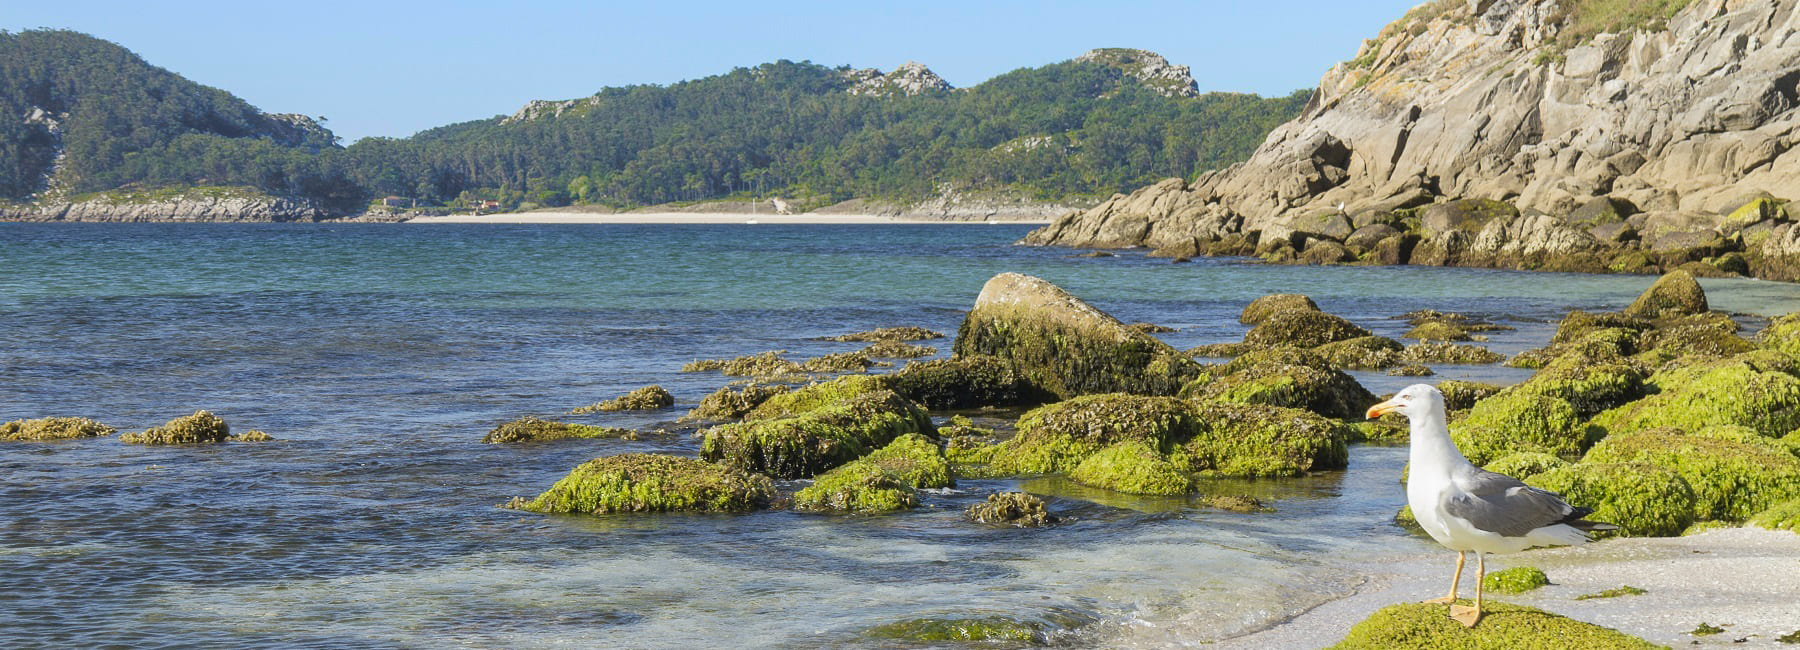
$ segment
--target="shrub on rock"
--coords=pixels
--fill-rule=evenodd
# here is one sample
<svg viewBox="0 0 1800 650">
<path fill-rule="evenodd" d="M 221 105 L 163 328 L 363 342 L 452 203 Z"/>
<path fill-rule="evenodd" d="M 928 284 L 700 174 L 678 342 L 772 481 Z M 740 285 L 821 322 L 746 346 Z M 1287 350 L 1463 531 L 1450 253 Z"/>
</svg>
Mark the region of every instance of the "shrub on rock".
<svg viewBox="0 0 1800 650">
<path fill-rule="evenodd" d="M 1678 428 L 1666 427 L 1614 434 L 1599 442 L 1584 458 L 1583 463 L 1643 463 L 1665 468 L 1677 474 L 1688 483 L 1694 494 L 1694 515 L 1697 520 L 1741 521 L 1780 502 L 1800 497 L 1800 460 L 1783 444 L 1739 428 L 1713 428 L 1687 434 Z"/>
<path fill-rule="evenodd" d="M 31 441 L 38 441 L 108 436 L 117 430 L 88 418 L 78 417 L 49 417 L 47 418 L 13 420 L 0 425 L 0 440 Z"/>
<path fill-rule="evenodd" d="M 1620 526 L 1625 534 L 1636 536 L 1677 536 L 1694 521 L 1695 495 L 1688 482 L 1675 472 L 1656 465 L 1637 463 L 1585 462 L 1554 468 L 1525 479 L 1529 484 L 1561 494 L 1567 502 L 1595 510 L 1588 518 Z M 1618 534 L 1611 531 L 1594 532 L 1595 537 L 1606 537 Z"/>
<path fill-rule="evenodd" d="M 516 500 L 510 507 L 541 513 L 698 512 L 742 512 L 766 507 L 775 494 L 772 483 L 767 477 L 688 458 L 651 454 L 621 454 L 592 460 L 577 467 L 548 490 L 531 500 Z"/>
<path fill-rule="evenodd" d="M 207 443 L 223 442 L 229 438 L 229 428 L 223 419 L 205 410 L 199 410 L 191 415 L 173 419 L 160 427 L 153 427 L 142 432 L 125 434 L 119 438 L 123 443 L 159 445 Z"/>
</svg>

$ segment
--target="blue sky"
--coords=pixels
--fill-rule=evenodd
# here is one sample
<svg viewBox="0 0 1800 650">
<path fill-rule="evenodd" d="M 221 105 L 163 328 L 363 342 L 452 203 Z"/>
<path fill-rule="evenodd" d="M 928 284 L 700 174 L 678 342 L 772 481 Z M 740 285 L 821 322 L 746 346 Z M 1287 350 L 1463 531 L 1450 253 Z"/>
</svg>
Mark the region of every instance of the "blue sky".
<svg viewBox="0 0 1800 650">
<path fill-rule="evenodd" d="M 12 3 L 0 16 L 0 29 L 67 28 L 115 41 L 159 66 L 238 95 L 267 111 L 326 116 L 328 126 L 348 141 L 367 136 L 405 136 L 424 128 L 511 113 L 528 100 L 587 96 L 605 86 L 690 80 L 781 58 L 888 69 L 913 59 L 926 64 L 956 86 L 970 86 L 1007 71 L 1066 60 L 1095 47 L 1133 47 L 1159 51 L 1175 63 L 1191 66 L 1201 89 L 1278 94 L 1313 85 L 1332 63 L 1352 57 L 1359 43 L 1414 4 L 1413 0 L 1193 2 L 810 2 L 599 2 L 319 1 L 299 3 L 204 2 L 144 3 L 61 0 Z"/>
</svg>

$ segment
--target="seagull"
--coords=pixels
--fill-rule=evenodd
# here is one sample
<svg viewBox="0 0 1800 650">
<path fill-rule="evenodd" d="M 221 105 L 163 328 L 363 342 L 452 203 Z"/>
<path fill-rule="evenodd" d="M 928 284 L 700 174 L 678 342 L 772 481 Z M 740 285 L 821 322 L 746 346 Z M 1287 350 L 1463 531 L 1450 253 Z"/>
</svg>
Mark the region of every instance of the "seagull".
<svg viewBox="0 0 1800 650">
<path fill-rule="evenodd" d="M 1437 389 L 1424 383 L 1407 387 L 1388 400 L 1370 407 L 1365 415 L 1371 419 L 1392 411 L 1405 415 L 1410 423 L 1410 470 L 1406 488 L 1407 501 L 1419 525 L 1440 544 L 1459 553 L 1449 595 L 1424 602 L 1450 604 L 1450 617 L 1472 629 L 1480 619 L 1486 553 L 1510 554 L 1534 547 L 1576 545 L 1589 541 L 1589 532 L 1619 529 L 1611 524 L 1583 519 L 1592 509 L 1568 505 L 1559 494 L 1528 486 L 1518 479 L 1477 468 L 1461 454 L 1448 434 L 1443 396 Z M 1473 608 L 1457 604 L 1459 580 L 1468 551 L 1477 553 L 1476 595 Z"/>
</svg>

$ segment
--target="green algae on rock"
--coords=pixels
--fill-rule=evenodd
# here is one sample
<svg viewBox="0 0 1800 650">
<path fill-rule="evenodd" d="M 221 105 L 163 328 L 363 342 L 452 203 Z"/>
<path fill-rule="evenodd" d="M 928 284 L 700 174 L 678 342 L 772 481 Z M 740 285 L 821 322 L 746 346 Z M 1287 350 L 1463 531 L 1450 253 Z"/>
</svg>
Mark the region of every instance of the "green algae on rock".
<svg viewBox="0 0 1800 650">
<path fill-rule="evenodd" d="M 1254 497 L 1239 495 L 1208 495 L 1199 499 L 1200 503 L 1213 508 L 1242 514 L 1275 512 L 1274 508 L 1267 506 Z"/>
<path fill-rule="evenodd" d="M 512 508 L 543 513 L 699 512 L 739 512 L 766 508 L 776 493 L 770 478 L 690 458 L 653 454 L 632 453 L 597 458 L 578 466 L 546 491 L 531 500 L 518 499 L 508 505 Z"/>
<path fill-rule="evenodd" d="M 704 398 L 696 407 L 683 416 L 683 421 L 714 421 L 735 420 L 743 417 L 765 401 L 773 397 L 790 391 L 791 387 L 781 384 L 768 384 L 752 382 L 745 382 L 725 386 Z"/>
<path fill-rule="evenodd" d="M 1105 448 L 1087 457 L 1069 474 L 1069 478 L 1078 483 L 1129 494 L 1166 495 L 1185 495 L 1193 486 L 1191 477 L 1142 440 L 1128 440 Z"/>
<path fill-rule="evenodd" d="M 1513 452 L 1530 451 L 1559 455 L 1575 455 L 1584 451 L 1593 443 L 1594 437 L 1570 403 L 1558 397 L 1537 393 L 1515 386 L 1478 401 L 1467 412 L 1465 416 L 1451 426 L 1451 434 L 1458 447 L 1471 462 L 1481 465 Z"/>
<path fill-rule="evenodd" d="M 1338 316 L 1318 311 L 1290 309 L 1273 313 L 1249 331 L 1243 339 L 1244 343 L 1270 347 L 1283 345 L 1306 348 L 1310 348 L 1334 342 L 1370 336 L 1370 332 Z"/>
<path fill-rule="evenodd" d="M 1267 346 L 1253 345 L 1240 342 L 1227 342 L 1201 345 L 1188 349 L 1184 353 L 1192 357 L 1223 358 L 1233 358 L 1253 351 L 1269 349 Z"/>
<path fill-rule="evenodd" d="M 481 441 L 488 444 L 503 443 L 528 442 L 567 439 L 610 438 L 635 439 L 637 433 L 631 430 L 546 420 L 533 417 L 524 417 L 495 426 Z"/>
<path fill-rule="evenodd" d="M 1577 596 L 1574 600 L 1586 600 L 1612 598 L 1630 595 L 1641 595 L 1647 593 L 1647 590 L 1633 586 L 1627 585 L 1616 588 L 1609 589 L 1598 592 Z"/>
<path fill-rule="evenodd" d="M 694 372 L 717 371 L 729 376 L 764 377 L 778 377 L 802 374 L 805 370 L 800 364 L 780 357 L 787 351 L 781 350 L 773 350 L 751 355 L 742 356 L 731 359 L 701 359 L 687 363 L 681 368 L 681 372 Z"/>
<path fill-rule="evenodd" d="M 1003 641 L 1036 642 L 1042 640 L 1038 627 L 1028 622 L 1005 618 L 992 617 L 988 618 L 917 619 L 885 624 L 872 628 L 865 633 L 867 637 L 920 642 L 953 641 Z"/>
<path fill-rule="evenodd" d="M 1800 533 L 1800 498 L 1795 498 L 1775 505 L 1750 518 L 1748 523 L 1771 530 L 1786 530 Z"/>
<path fill-rule="evenodd" d="M 1620 535 L 1641 536 L 1677 536 L 1694 521 L 1695 500 L 1694 491 L 1683 477 L 1667 468 L 1641 463 L 1584 462 L 1540 472 L 1526 479 L 1529 484 L 1563 495 L 1568 502 L 1594 509 L 1589 518 L 1620 526 L 1623 531 L 1597 531 L 1592 536 L 1602 538 Z"/>
<path fill-rule="evenodd" d="M 992 355 L 1012 360 L 1025 385 L 1062 400 L 1082 394 L 1117 392 L 1169 395 L 1202 372 L 1199 364 L 1158 339 L 1126 327 L 1123 323 L 1046 281 L 1014 273 L 1001 273 L 988 281 L 961 326 L 954 348 L 955 356 Z"/>
<path fill-rule="evenodd" d="M 1642 397 L 1646 390 L 1645 382 L 1650 374 L 1648 368 L 1637 360 L 1611 355 L 1591 355 L 1584 351 L 1573 351 L 1554 359 L 1516 387 L 1519 392 L 1556 397 L 1568 402 L 1575 410 L 1578 417 L 1586 418 Z"/>
<path fill-rule="evenodd" d="M 1195 417 L 1202 426 L 1180 446 L 1182 453 L 1171 458 L 1188 470 L 1211 476 L 1251 477 L 1299 476 L 1314 470 L 1344 469 L 1348 455 L 1346 442 L 1354 433 L 1348 426 L 1304 410 L 1264 405 L 1209 402 L 1195 405 Z"/>
<path fill-rule="evenodd" d="M 1593 424 L 1612 434 L 1665 426 L 1694 430 L 1713 425 L 1744 425 L 1768 436 L 1780 436 L 1800 427 L 1800 378 L 1774 368 L 1792 364 L 1792 360 L 1768 358 L 1766 351 L 1749 353 L 1715 361 L 1658 372 L 1646 380 L 1661 392 L 1600 413 L 1594 417 Z"/>
<path fill-rule="evenodd" d="M 1574 647 L 1589 650 L 1650 650 L 1661 646 L 1607 628 L 1571 619 L 1534 608 L 1490 601 L 1484 604 L 1484 616 L 1475 628 L 1467 628 L 1446 615 L 1446 606 L 1439 604 L 1402 604 L 1385 607 L 1351 628 L 1347 636 L 1332 648 L 1340 650 L 1435 650 L 1458 649 L 1483 650 L 1567 650 Z"/>
<path fill-rule="evenodd" d="M 1467 341 L 1472 339 L 1470 332 L 1454 323 L 1443 321 L 1427 321 L 1416 326 L 1400 337 L 1425 341 L 1450 342 L 1457 341 Z"/>
<path fill-rule="evenodd" d="M 1727 315 L 1716 312 L 1708 312 L 1659 322 L 1659 327 L 1642 333 L 1637 347 L 1642 351 L 1639 356 L 1654 360 L 1664 360 L 1693 355 L 1716 357 L 1729 356 L 1756 350 L 1758 345 L 1736 334 L 1742 328 Z"/>
<path fill-rule="evenodd" d="M 1501 391 L 1503 387 L 1491 384 L 1462 380 L 1445 380 L 1437 384 L 1437 388 L 1443 395 L 1447 411 L 1452 412 L 1466 410 L 1472 407 L 1478 401 Z"/>
<path fill-rule="evenodd" d="M 1332 367 L 1362 370 L 1376 370 L 1390 367 L 1397 364 L 1404 348 L 1400 343 L 1389 338 L 1377 336 L 1369 336 L 1338 341 L 1315 347 L 1313 351 L 1325 359 Z"/>
<path fill-rule="evenodd" d="M 46 418 L 13 420 L 0 425 L 0 440 L 29 441 L 42 441 L 106 436 L 114 433 L 116 429 L 91 419 L 80 417 L 48 417 Z"/>
<path fill-rule="evenodd" d="M 1315 302 L 1308 296 L 1301 294 L 1270 294 L 1255 299 L 1244 308 L 1240 315 L 1239 322 L 1248 325 L 1258 325 L 1277 312 L 1291 310 L 1320 311 Z"/>
<path fill-rule="evenodd" d="M 1028 412 L 1020 418 L 1016 436 L 993 447 L 988 472 L 1000 475 L 1040 474 L 1072 471 L 1092 454 L 1119 442 L 1137 439 L 1158 450 L 1192 435 L 1197 429 L 1194 407 L 1180 399 L 1115 393 L 1084 396 L 1043 406 Z"/>
<path fill-rule="evenodd" d="M 933 431 L 928 415 L 911 402 L 889 390 L 877 390 L 825 405 L 795 416 L 722 425 L 703 431 L 701 455 L 705 460 L 720 462 L 745 471 L 758 472 L 785 479 L 809 477 L 856 459 L 904 434 Z"/>
<path fill-rule="evenodd" d="M 205 410 L 198 410 L 194 414 L 173 419 L 160 427 L 153 427 L 142 432 L 125 434 L 120 437 L 120 441 L 125 443 L 159 445 L 209 443 L 223 442 L 229 438 L 229 428 L 223 419 Z"/>
<path fill-rule="evenodd" d="M 904 342 L 945 338 L 944 334 L 921 327 L 911 326 L 899 326 L 882 328 L 825 338 L 825 340 L 841 342 L 881 342 L 885 341 Z"/>
<path fill-rule="evenodd" d="M 965 518 L 978 523 L 1011 525 L 1021 527 L 1043 527 L 1057 523 L 1058 518 L 1049 512 L 1045 503 L 1040 497 L 1021 492 L 990 493 L 985 501 L 972 505 L 965 510 Z"/>
<path fill-rule="evenodd" d="M 1693 489 L 1694 519 L 1739 522 L 1774 505 L 1800 496 L 1800 460 L 1782 444 L 1742 429 L 1714 428 L 1688 434 L 1671 426 L 1610 435 L 1589 451 L 1583 463 L 1643 463 L 1665 468 L 1679 475 Z"/>
<path fill-rule="evenodd" d="M 1406 365 L 1395 367 L 1390 369 L 1385 373 L 1391 376 L 1411 376 L 1415 377 L 1424 376 L 1431 376 L 1437 374 L 1431 368 L 1421 365 Z"/>
<path fill-rule="evenodd" d="M 1485 591 L 1504 594 L 1518 594 L 1527 592 L 1550 584 L 1545 572 L 1535 567 L 1521 566 L 1488 573 L 1483 580 L 1483 587 Z"/>
<path fill-rule="evenodd" d="M 1422 342 L 1417 344 L 1405 346 L 1400 355 L 1400 361 L 1419 363 L 1435 363 L 1480 365 L 1496 363 L 1507 358 L 1482 346 L 1447 343 Z"/>
<path fill-rule="evenodd" d="M 1664 274 L 1647 289 L 1622 312 L 1626 317 L 1659 318 L 1705 313 L 1709 310 L 1704 292 L 1692 275 L 1686 271 L 1677 269 Z"/>
<path fill-rule="evenodd" d="M 937 348 L 929 346 L 911 344 L 900 341 L 878 341 L 860 350 L 859 354 L 870 358 L 891 359 L 913 359 L 931 356 L 937 354 Z"/>
<path fill-rule="evenodd" d="M 571 414 L 580 414 L 610 411 L 635 410 L 656 410 L 671 407 L 674 403 L 673 395 L 659 385 L 649 385 L 632 391 L 620 397 L 590 405 L 573 409 Z"/>
<path fill-rule="evenodd" d="M 1763 347 L 1781 352 L 1791 357 L 1800 358 L 1800 310 L 1773 319 L 1758 335 L 1757 342 Z"/>
<path fill-rule="evenodd" d="M 1484 466 L 1485 470 L 1524 480 L 1541 473 L 1570 465 L 1568 461 L 1554 455 L 1538 452 L 1516 452 L 1491 461 Z"/>
<path fill-rule="evenodd" d="M 1328 417 L 1357 419 L 1376 398 L 1351 377 L 1331 367 L 1324 357 L 1310 350 L 1288 347 L 1279 347 L 1246 354 L 1214 369 L 1210 376 L 1197 379 L 1181 390 L 1182 398 L 1252 404 L 1265 404 L 1310 410 Z"/>
<path fill-rule="evenodd" d="M 813 484 L 797 492 L 793 498 L 795 508 L 803 510 L 820 510 L 869 513 L 904 510 L 918 505 L 916 489 L 901 478 L 868 461 L 856 460 L 838 467 L 818 476 Z"/>
<path fill-rule="evenodd" d="M 1017 405 L 1025 402 L 1028 394 L 1036 393 L 1025 388 L 1013 362 L 997 356 L 974 355 L 909 363 L 898 371 L 888 375 L 895 391 L 932 409 L 954 409 Z"/>
<path fill-rule="evenodd" d="M 890 389 L 891 380 L 887 377 L 868 375 L 847 375 L 797 388 L 770 396 L 742 416 L 749 420 L 765 420 L 800 415 L 850 398 Z"/>
<path fill-rule="evenodd" d="M 941 488 L 955 485 L 942 448 L 925 436 L 915 432 L 898 437 L 886 446 L 860 459 L 878 466 L 910 485 L 919 488 Z"/>
<path fill-rule="evenodd" d="M 876 365 L 892 365 L 885 362 L 877 362 L 861 351 L 852 351 L 831 354 L 810 358 L 801 363 L 802 371 L 813 373 L 860 372 Z"/>
</svg>

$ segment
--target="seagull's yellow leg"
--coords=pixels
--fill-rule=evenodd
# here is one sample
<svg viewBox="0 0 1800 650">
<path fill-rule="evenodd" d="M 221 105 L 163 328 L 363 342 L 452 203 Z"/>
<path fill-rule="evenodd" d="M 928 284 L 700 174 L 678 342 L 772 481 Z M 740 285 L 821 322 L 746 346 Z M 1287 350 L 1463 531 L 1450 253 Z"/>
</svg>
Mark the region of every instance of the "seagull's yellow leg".
<svg viewBox="0 0 1800 650">
<path fill-rule="evenodd" d="M 1461 572 L 1463 571 L 1466 553 L 1463 551 L 1459 551 L 1456 569 L 1448 596 L 1426 600 L 1424 603 L 1454 603 L 1457 599 Z"/>
<path fill-rule="evenodd" d="M 1485 553 L 1477 553 L 1478 563 L 1477 586 L 1474 608 L 1453 604 L 1450 608 L 1451 617 L 1461 623 L 1468 628 L 1474 627 L 1482 617 L 1482 581 L 1485 576 Z"/>
</svg>

